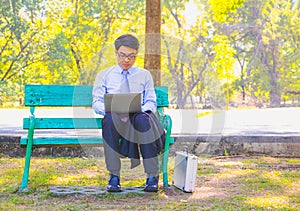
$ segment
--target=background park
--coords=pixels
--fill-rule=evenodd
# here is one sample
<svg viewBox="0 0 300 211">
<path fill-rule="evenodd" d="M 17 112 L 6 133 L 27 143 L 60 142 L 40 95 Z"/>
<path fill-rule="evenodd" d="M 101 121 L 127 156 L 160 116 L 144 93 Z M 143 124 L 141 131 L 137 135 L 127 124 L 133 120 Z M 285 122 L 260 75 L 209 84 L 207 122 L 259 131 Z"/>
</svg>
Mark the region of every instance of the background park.
<svg viewBox="0 0 300 211">
<path fill-rule="evenodd" d="M 52 196 L 49 192 L 50 186 L 106 186 L 107 176 L 103 158 L 88 156 L 40 156 L 33 157 L 30 172 L 30 190 L 25 193 L 16 192 L 21 181 L 24 162 L 24 154 L 13 155 L 2 151 L 12 150 L 2 143 L 0 158 L 0 210 L 179 210 L 300 210 L 300 165 L 299 138 L 300 74 L 299 39 L 300 29 L 300 4 L 298 0 L 144 0 L 123 0 L 117 1 L 96 0 L 0 0 L 0 92 L 1 122 L 0 127 L 1 143 L 9 140 L 9 136 L 18 137 L 23 134 L 10 125 L 18 124 L 29 109 L 24 107 L 24 85 L 32 84 L 93 85 L 97 72 L 116 63 L 113 45 L 114 39 L 123 33 L 131 33 L 137 36 L 142 44 L 135 65 L 151 70 L 156 85 L 168 86 L 170 107 L 167 111 L 173 119 L 173 135 L 180 140 L 193 140 L 188 143 L 178 141 L 172 146 L 169 163 L 170 182 L 174 168 L 174 151 L 180 150 L 181 145 L 196 147 L 202 143 L 192 141 L 205 137 L 205 142 L 213 141 L 218 146 L 218 150 L 203 153 L 200 149 L 192 151 L 199 156 L 196 189 L 194 193 L 188 194 L 174 188 L 162 189 L 156 194 L 144 194 L 136 193 L 124 194 Z M 235 140 L 255 135 L 262 140 L 272 140 L 266 145 L 258 143 L 256 147 L 266 149 L 258 153 L 239 151 L 234 143 L 219 150 L 222 139 L 228 142 L 234 132 Z M 143 168 L 131 172 L 125 159 L 122 186 L 142 186 L 144 182 Z M 207 138 L 217 130 L 218 141 Z M 243 147 L 253 141 L 236 140 Z M 285 154 L 269 148 L 286 148 Z M 207 128 L 206 118 L 210 118 L 207 130 L 199 132 L 198 128 Z M 281 145 L 280 137 L 293 145 Z M 205 143 L 207 148 L 213 148 L 209 143 Z M 53 112 L 46 107 L 43 111 Z"/>
</svg>

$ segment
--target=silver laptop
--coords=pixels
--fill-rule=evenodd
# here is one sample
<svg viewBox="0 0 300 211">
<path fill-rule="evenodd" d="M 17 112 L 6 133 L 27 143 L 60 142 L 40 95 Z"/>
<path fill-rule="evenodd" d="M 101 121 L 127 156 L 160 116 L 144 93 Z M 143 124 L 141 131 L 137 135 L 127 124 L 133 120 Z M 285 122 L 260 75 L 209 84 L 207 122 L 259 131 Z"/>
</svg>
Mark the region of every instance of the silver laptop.
<svg viewBox="0 0 300 211">
<path fill-rule="evenodd" d="M 120 94 L 105 94 L 104 96 L 105 112 L 107 113 L 111 112 L 118 113 L 124 113 L 122 114 L 140 112 L 141 110 L 141 93 L 124 93 Z"/>
</svg>

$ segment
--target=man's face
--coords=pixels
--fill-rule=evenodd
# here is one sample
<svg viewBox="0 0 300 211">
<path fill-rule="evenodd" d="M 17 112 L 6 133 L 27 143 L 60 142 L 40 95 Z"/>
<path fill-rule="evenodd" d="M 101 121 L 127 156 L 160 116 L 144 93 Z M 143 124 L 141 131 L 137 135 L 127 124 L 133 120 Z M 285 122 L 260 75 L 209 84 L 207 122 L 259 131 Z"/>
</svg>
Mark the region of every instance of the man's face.
<svg viewBox="0 0 300 211">
<path fill-rule="evenodd" d="M 123 46 L 121 46 L 118 50 L 117 52 L 116 50 L 116 55 L 118 59 L 118 63 L 121 67 L 122 69 L 127 70 L 132 67 L 135 62 L 136 56 L 138 52 L 134 49 L 129 47 Z"/>
</svg>

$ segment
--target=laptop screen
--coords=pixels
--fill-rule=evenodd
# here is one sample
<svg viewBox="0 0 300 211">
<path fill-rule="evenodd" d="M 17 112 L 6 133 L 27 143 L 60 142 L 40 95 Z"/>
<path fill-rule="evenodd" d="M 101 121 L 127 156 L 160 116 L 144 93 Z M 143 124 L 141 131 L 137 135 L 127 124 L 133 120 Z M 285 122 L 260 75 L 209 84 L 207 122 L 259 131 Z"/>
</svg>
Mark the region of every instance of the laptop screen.
<svg viewBox="0 0 300 211">
<path fill-rule="evenodd" d="M 141 110 L 141 93 L 121 93 L 123 94 L 117 93 L 119 94 L 105 94 L 104 96 L 105 112 L 107 113 L 111 112 L 118 113 L 125 113 L 123 114 L 129 113 L 133 113 L 140 112 Z"/>
</svg>

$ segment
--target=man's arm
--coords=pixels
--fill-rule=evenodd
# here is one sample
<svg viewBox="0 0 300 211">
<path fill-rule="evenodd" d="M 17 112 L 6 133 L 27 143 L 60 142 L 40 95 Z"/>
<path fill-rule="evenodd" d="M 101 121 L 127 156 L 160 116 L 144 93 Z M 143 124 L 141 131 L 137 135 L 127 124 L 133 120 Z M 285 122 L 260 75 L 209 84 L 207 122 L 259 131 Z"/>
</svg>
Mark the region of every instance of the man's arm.
<svg viewBox="0 0 300 211">
<path fill-rule="evenodd" d="M 142 106 L 142 110 L 143 112 L 151 110 L 153 113 L 156 111 L 156 96 L 154 86 L 153 79 L 150 73 L 151 72 L 148 72 L 145 83 L 145 89 L 143 94 L 144 96 L 144 101 Z"/>
<path fill-rule="evenodd" d="M 93 99 L 92 106 L 96 114 L 98 114 L 105 115 L 104 100 L 104 94 L 106 93 L 105 89 L 104 80 L 103 76 L 105 71 L 101 71 L 100 74 L 99 72 L 94 83 L 93 90 Z"/>
</svg>

